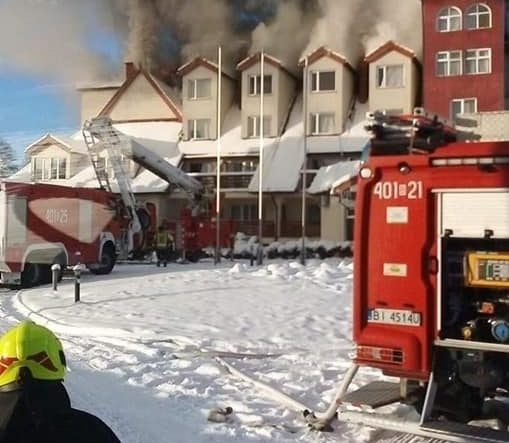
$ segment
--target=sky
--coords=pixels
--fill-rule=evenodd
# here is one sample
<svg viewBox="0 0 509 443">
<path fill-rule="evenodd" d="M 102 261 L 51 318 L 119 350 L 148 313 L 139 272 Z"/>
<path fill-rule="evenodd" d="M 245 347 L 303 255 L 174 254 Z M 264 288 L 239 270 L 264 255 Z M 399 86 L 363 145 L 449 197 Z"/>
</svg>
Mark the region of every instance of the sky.
<svg viewBox="0 0 509 443">
<path fill-rule="evenodd" d="M 66 134 L 78 129 L 79 121 L 78 109 L 69 101 L 68 96 L 63 97 L 62 90 L 65 85 L 58 85 L 52 80 L 47 81 L 43 78 L 14 71 L 4 67 L 0 63 L 0 136 L 9 142 L 14 149 L 18 163 L 22 161 L 24 157 L 23 151 L 26 146 L 48 132 L 57 132 L 61 134 Z"/>
<path fill-rule="evenodd" d="M 250 384 L 249 379 L 257 380 L 319 412 L 324 411 L 334 396 L 339 379 L 349 367 L 352 348 L 351 335 L 351 318 L 352 262 L 347 259 L 309 260 L 305 267 L 296 262 L 274 261 L 252 267 L 245 261 L 224 261 L 215 266 L 210 260 L 188 265 L 172 263 L 166 268 L 158 268 L 153 264 L 119 264 L 108 276 L 95 276 L 85 272 L 81 281 L 81 302 L 74 303 L 72 278 L 65 278 L 55 292 L 49 286 L 5 293 L 0 298 L 0 331 L 27 317 L 52 329 L 62 341 L 70 370 L 64 382 L 74 406 L 96 414 L 112 427 L 123 443 L 245 443 L 296 443 L 363 443 L 371 441 L 389 441 L 390 434 L 350 424 L 334 424 L 335 433 L 311 432 L 301 420 L 299 413 L 280 403 L 274 395 Z M 233 412 L 226 423 L 216 423 L 206 420 L 212 410 L 232 406 Z M 357 384 L 380 376 L 377 371 L 367 369 L 358 375 Z M 225 371 L 224 362 L 248 377 L 234 376 Z M 403 407 L 402 412 L 409 413 L 408 407 Z"/>
</svg>

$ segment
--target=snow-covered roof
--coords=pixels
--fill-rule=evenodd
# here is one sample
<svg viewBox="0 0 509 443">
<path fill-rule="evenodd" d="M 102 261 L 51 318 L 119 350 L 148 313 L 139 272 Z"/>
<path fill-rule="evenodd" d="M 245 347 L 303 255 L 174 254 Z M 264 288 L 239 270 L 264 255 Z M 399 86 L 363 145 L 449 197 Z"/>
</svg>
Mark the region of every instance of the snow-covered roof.
<svg viewBox="0 0 509 443">
<path fill-rule="evenodd" d="M 299 97 L 291 113 L 285 133 L 270 146 L 264 149 L 264 154 L 262 184 L 262 190 L 265 192 L 293 192 L 297 188 L 300 177 L 300 171 L 304 162 L 304 132 L 301 120 L 302 99 Z M 249 188 L 250 193 L 259 191 L 259 173 L 257 169 L 250 183 Z"/>
<path fill-rule="evenodd" d="M 31 169 L 31 165 L 32 164 L 28 163 L 20 169 L 13 174 L 11 175 L 7 178 L 2 178 L 2 180 L 14 181 L 25 182 L 29 182 L 32 180 Z"/>
<path fill-rule="evenodd" d="M 107 89 L 115 89 L 119 88 L 122 84 L 124 80 L 118 78 L 117 80 L 97 82 L 78 83 L 76 86 L 76 90 Z"/>
<path fill-rule="evenodd" d="M 82 137 L 81 138 L 73 136 L 70 137 L 66 136 L 58 135 L 48 133 L 43 136 L 25 148 L 25 152 L 28 153 L 35 148 L 45 146 L 53 142 L 57 143 L 70 152 L 82 154 L 87 154 L 87 150 L 86 145 Z"/>
<path fill-rule="evenodd" d="M 337 187 L 339 183 L 350 179 L 357 174 L 360 163 L 359 161 L 344 161 L 320 168 L 313 181 L 308 189 L 308 193 L 315 194 L 329 192 L 333 187 Z"/>
<path fill-rule="evenodd" d="M 221 141 L 221 155 L 227 156 L 246 155 L 258 155 L 259 149 L 259 138 L 242 138 L 241 131 L 241 111 L 237 106 L 233 106 L 228 111 L 223 124 Z M 187 141 L 183 141 L 178 145 L 181 152 L 186 156 L 215 157 L 217 150 L 217 140 L 191 140 Z M 275 140 L 274 138 L 265 138 L 264 143 L 265 147 L 271 146 Z"/>
<path fill-rule="evenodd" d="M 352 116 L 346 123 L 345 131 L 339 135 L 331 135 L 309 136 L 307 139 L 307 152 L 311 154 L 332 153 L 344 153 L 361 152 L 369 141 L 370 136 L 365 129 L 367 122 L 365 116 L 368 109 L 368 103 L 364 104 L 357 102 L 353 111 Z"/>
</svg>

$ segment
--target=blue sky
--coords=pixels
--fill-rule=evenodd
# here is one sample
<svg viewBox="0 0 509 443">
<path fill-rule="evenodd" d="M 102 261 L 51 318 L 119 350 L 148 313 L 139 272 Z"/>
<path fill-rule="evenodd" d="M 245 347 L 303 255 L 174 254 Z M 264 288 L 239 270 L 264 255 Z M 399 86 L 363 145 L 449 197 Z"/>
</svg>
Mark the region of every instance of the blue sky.
<svg viewBox="0 0 509 443">
<path fill-rule="evenodd" d="M 48 132 L 70 133 L 79 126 L 79 117 L 77 105 L 72 103 L 72 98 L 64 94 L 60 85 L 56 84 L 54 80 L 50 80 L 0 68 L 0 136 L 6 140 L 13 146 L 19 163 L 24 159 L 23 149 L 31 142 Z"/>
</svg>

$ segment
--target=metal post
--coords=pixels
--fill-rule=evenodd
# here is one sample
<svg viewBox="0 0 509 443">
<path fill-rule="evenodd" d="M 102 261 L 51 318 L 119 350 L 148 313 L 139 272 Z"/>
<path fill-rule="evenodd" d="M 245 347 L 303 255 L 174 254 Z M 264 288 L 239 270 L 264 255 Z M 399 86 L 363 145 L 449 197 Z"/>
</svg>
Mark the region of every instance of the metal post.
<svg viewBox="0 0 509 443">
<path fill-rule="evenodd" d="M 214 261 L 216 265 L 220 260 L 220 251 L 221 247 L 220 242 L 221 218 L 220 213 L 221 209 L 220 204 L 220 197 L 221 185 L 220 181 L 221 177 L 220 171 L 221 165 L 221 109 L 222 77 L 222 49 L 220 45 L 218 48 L 218 69 L 217 92 L 217 107 L 216 112 L 217 132 L 216 136 L 217 142 L 216 175 L 216 234 L 215 257 Z"/>
<path fill-rule="evenodd" d="M 301 200 L 302 198 L 301 227 L 301 246 L 300 263 L 305 266 L 306 262 L 306 245 L 305 241 L 306 233 L 306 197 L 307 175 L 307 133 L 308 129 L 307 124 L 308 118 L 307 114 L 308 82 L 308 58 L 306 55 L 305 60 L 304 74 L 303 81 L 303 131 L 304 129 L 303 148 L 304 153 L 303 157 L 302 184 L 302 193 Z"/>
<path fill-rule="evenodd" d="M 52 276 L 52 286 L 54 291 L 58 291 L 57 290 L 58 279 L 60 274 L 61 268 L 60 264 L 56 263 L 51 266 Z"/>
<path fill-rule="evenodd" d="M 74 274 L 75 276 L 74 295 L 74 299 L 75 303 L 80 301 L 80 284 L 81 268 L 81 264 L 79 263 L 73 267 Z"/>
<path fill-rule="evenodd" d="M 259 139 L 259 183 L 258 228 L 258 240 L 257 263 L 260 266 L 263 262 L 263 255 L 262 250 L 263 240 L 263 162 L 264 140 L 264 73 L 264 51 L 262 50 L 260 57 L 260 94 Z"/>
</svg>

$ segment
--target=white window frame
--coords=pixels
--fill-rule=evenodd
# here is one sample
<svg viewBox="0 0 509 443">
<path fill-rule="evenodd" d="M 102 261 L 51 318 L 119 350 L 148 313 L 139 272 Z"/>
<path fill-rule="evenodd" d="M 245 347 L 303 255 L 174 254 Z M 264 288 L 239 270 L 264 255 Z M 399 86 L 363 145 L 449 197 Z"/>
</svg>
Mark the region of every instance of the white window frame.
<svg viewBox="0 0 509 443">
<path fill-rule="evenodd" d="M 477 48 L 475 49 L 468 49 L 465 51 L 464 62 L 464 71 L 463 71 L 465 75 L 470 75 L 487 74 L 491 73 L 491 48 Z M 467 61 L 475 61 L 475 70 L 472 72 L 468 72 L 467 67 Z M 488 60 L 488 69 L 484 71 L 481 71 L 480 68 L 481 61 L 485 61 Z M 488 53 L 481 56 L 481 51 L 485 51 Z"/>
<path fill-rule="evenodd" d="M 62 156 L 52 157 L 42 157 L 36 156 L 31 158 L 31 176 L 34 181 L 40 180 L 42 181 L 57 180 L 68 179 L 67 168 L 67 158 Z M 41 167 L 40 168 L 41 173 L 40 177 L 36 177 L 36 164 L 40 162 Z M 56 163 L 55 176 L 53 176 L 53 170 L 52 166 L 55 161 Z M 64 163 L 62 166 L 62 162 Z"/>
<path fill-rule="evenodd" d="M 376 65 L 376 87 L 380 89 L 389 89 L 404 88 L 406 83 L 404 64 L 389 64 L 385 65 Z M 387 86 L 387 70 L 390 68 L 396 68 L 394 67 L 401 68 L 401 84 L 398 86 Z M 378 81 L 379 76 L 379 71 L 383 71 L 383 80 L 381 85 Z"/>
<path fill-rule="evenodd" d="M 465 29 L 470 30 L 484 29 L 488 29 L 492 27 L 492 13 L 491 8 L 487 5 L 483 3 L 476 3 L 468 8 L 465 14 Z M 485 15 L 488 15 L 489 20 L 489 24 L 486 26 L 480 26 L 480 18 Z M 468 26 L 468 22 L 469 18 L 474 18 L 475 22 L 475 26 Z"/>
<path fill-rule="evenodd" d="M 312 135 L 324 135 L 333 134 L 335 131 L 335 112 L 322 112 L 318 113 L 310 113 L 310 131 Z M 320 118 L 326 116 L 332 116 L 333 122 L 332 126 L 331 131 L 324 132 L 320 132 Z"/>
<path fill-rule="evenodd" d="M 260 120 L 259 115 L 254 115 L 252 116 L 248 116 L 247 121 L 247 136 L 250 138 L 255 138 L 260 136 Z M 264 138 L 270 137 L 271 130 L 272 118 L 270 115 L 263 115 L 263 126 Z M 252 131 L 249 130 L 252 129 Z"/>
<path fill-rule="evenodd" d="M 260 95 L 261 87 L 261 74 L 255 75 L 248 75 L 248 83 L 247 87 L 248 87 L 247 91 L 249 96 L 255 96 Z M 272 74 L 264 74 L 264 95 L 271 95 L 273 90 L 273 78 Z M 270 85 L 270 92 L 265 91 L 268 89 L 268 85 Z"/>
<path fill-rule="evenodd" d="M 441 77 L 454 76 L 458 75 L 462 75 L 463 71 L 463 55 L 461 50 L 451 50 L 449 51 L 440 51 L 436 53 L 436 58 L 435 62 L 436 64 L 435 68 L 436 76 Z M 458 63 L 459 69 L 459 73 L 451 73 L 451 63 Z M 446 72 L 443 74 L 439 74 L 439 70 L 438 68 L 440 63 L 446 63 Z M 454 55 L 460 57 L 451 57 Z M 443 55 L 442 59 L 439 58 Z"/>
<path fill-rule="evenodd" d="M 451 120 L 455 121 L 456 115 L 460 115 L 465 113 L 465 105 L 467 101 L 474 101 L 474 108 L 475 108 L 473 112 L 477 112 L 478 108 L 478 102 L 477 97 L 470 97 L 466 98 L 456 98 L 451 100 L 450 103 L 450 112 Z M 461 112 L 460 112 L 455 115 L 453 113 L 453 107 L 454 103 L 460 103 L 461 105 Z"/>
<path fill-rule="evenodd" d="M 188 100 L 203 100 L 210 99 L 212 94 L 212 87 L 210 78 L 197 78 L 193 79 L 188 79 L 188 92 L 187 96 Z M 197 96 L 198 88 L 197 84 L 201 81 L 206 81 L 209 85 L 208 91 L 208 95 L 204 96 Z"/>
<path fill-rule="evenodd" d="M 205 140 L 210 139 L 211 121 L 210 119 L 188 119 L 188 140 Z M 198 125 L 201 123 L 205 123 L 207 127 L 204 131 L 204 137 L 198 137 Z"/>
<path fill-rule="evenodd" d="M 463 21 L 462 16 L 462 12 L 459 8 L 452 6 L 447 6 L 449 7 L 442 8 L 437 15 L 436 28 L 437 32 L 451 32 L 458 31 L 462 30 L 462 23 Z M 456 19 L 459 27 L 453 29 L 453 24 Z M 441 23 L 445 24 L 445 28 L 441 29 Z"/>
<path fill-rule="evenodd" d="M 337 90 L 336 87 L 336 71 L 334 70 L 322 70 L 318 71 L 311 71 L 311 82 L 310 86 L 311 90 L 312 93 L 325 92 L 334 92 Z M 320 85 L 320 77 L 326 73 L 332 73 L 334 77 L 334 88 L 332 89 L 322 89 Z M 314 84 L 316 84 L 316 89 L 312 89 Z M 316 82 L 312 80 L 315 76 L 316 78 Z"/>
</svg>

